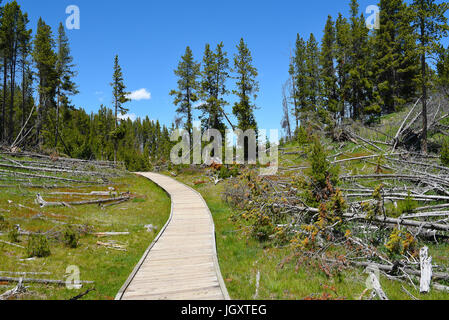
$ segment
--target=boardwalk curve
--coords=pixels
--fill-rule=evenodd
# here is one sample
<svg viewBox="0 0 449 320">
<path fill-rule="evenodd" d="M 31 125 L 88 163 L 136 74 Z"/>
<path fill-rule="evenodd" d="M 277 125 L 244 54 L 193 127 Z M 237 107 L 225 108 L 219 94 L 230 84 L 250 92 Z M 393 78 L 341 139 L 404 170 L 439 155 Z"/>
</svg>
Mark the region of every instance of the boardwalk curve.
<svg viewBox="0 0 449 320">
<path fill-rule="evenodd" d="M 215 227 L 211 213 L 206 203 L 200 194 L 191 188 L 169 177 L 153 173 L 136 173 L 151 180 L 167 192 L 171 199 L 171 213 L 168 221 L 141 259 L 130 276 L 117 295 L 115 300 L 230 300 L 229 296 L 221 274 L 218 262 L 215 237 Z"/>
</svg>

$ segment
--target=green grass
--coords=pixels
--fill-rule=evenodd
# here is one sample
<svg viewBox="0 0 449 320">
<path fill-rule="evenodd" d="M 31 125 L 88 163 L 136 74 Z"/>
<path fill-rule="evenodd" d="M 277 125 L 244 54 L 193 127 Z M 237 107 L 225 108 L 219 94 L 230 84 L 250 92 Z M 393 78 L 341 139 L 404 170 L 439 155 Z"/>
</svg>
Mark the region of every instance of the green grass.
<svg viewBox="0 0 449 320">
<path fill-rule="evenodd" d="M 29 284 L 30 294 L 24 296 L 23 299 L 43 299 L 52 300 L 69 299 L 90 288 L 96 288 L 85 298 L 91 300 L 106 300 L 113 299 L 145 251 L 169 217 L 170 201 L 166 193 L 147 179 L 129 174 L 113 181 L 111 185 L 92 187 L 81 189 L 63 189 L 46 191 L 15 188 L 3 189 L 0 194 L 0 213 L 10 225 L 19 224 L 24 231 L 44 232 L 61 227 L 56 221 L 81 225 L 88 224 L 94 232 L 130 232 L 130 235 L 103 238 L 87 235 L 82 236 L 78 248 L 70 249 L 60 242 L 54 240 L 50 242 L 51 256 L 30 261 L 21 261 L 27 258 L 26 250 L 0 243 L 0 271 L 27 272 L 50 272 L 51 275 L 29 277 L 37 278 L 64 279 L 67 267 L 72 265 L 80 267 L 81 280 L 95 281 L 93 285 L 85 285 L 81 290 L 69 290 L 62 286 Z M 66 196 L 50 196 L 47 192 L 60 191 L 89 192 L 95 190 L 105 190 L 112 185 L 120 192 L 130 192 L 137 197 L 131 201 L 103 209 L 94 205 L 65 208 L 40 208 L 33 202 L 37 192 L 40 192 L 46 201 L 69 201 L 77 198 Z M 127 252 L 113 250 L 97 245 L 97 241 L 107 242 L 113 240 L 126 246 Z M 143 227 L 148 224 L 152 224 L 158 227 L 157 231 L 150 233 Z M 15 284 L 0 283 L 0 293 L 9 289 Z M 21 236 L 19 245 L 26 246 L 27 236 Z M 54 221 L 33 218 L 39 212 L 45 217 Z M 8 241 L 7 235 L 3 234 L 0 239 Z M 18 204 L 34 209 L 18 208 Z"/>
</svg>

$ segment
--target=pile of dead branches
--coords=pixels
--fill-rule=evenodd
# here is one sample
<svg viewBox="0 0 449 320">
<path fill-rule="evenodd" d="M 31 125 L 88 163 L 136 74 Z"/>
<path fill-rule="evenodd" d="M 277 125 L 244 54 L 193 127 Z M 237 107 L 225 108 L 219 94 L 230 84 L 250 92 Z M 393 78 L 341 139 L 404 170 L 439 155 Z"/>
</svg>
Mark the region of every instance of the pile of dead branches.
<svg viewBox="0 0 449 320">
<path fill-rule="evenodd" d="M 437 243 L 449 239 L 449 168 L 441 165 L 438 155 L 425 155 L 405 148 L 405 131 L 412 130 L 419 136 L 418 126 L 413 126 L 419 118 L 410 111 L 394 137 L 384 134 L 384 141 L 363 137 L 359 131 L 379 131 L 381 129 L 349 127 L 343 130 L 347 140 L 355 145 L 354 151 L 342 151 L 332 147 L 332 155 L 327 156 L 327 164 L 322 168 L 326 173 L 333 167 L 339 167 L 338 183 L 331 183 L 330 175 L 320 188 L 310 176 L 313 165 L 282 168 L 279 177 L 259 177 L 256 172 L 247 172 L 227 185 L 225 199 L 239 210 L 234 219 L 238 221 L 245 221 L 244 228 L 248 234 L 262 241 L 271 241 L 280 246 L 291 245 L 296 249 L 297 257 L 318 259 L 322 268 L 347 266 L 374 267 L 390 279 L 409 282 L 414 286 L 418 281 L 422 292 L 428 292 L 431 278 L 433 289 L 449 291 L 441 282 L 449 281 L 449 267 L 433 265 L 424 247 L 429 243 Z M 438 123 L 446 117 L 441 106 L 431 110 L 430 130 L 441 127 Z M 351 156 L 355 150 L 364 150 L 364 155 Z M 330 252 L 343 251 L 345 255 L 335 256 Z M 317 198 L 315 194 L 321 192 L 322 196 Z M 375 279 L 370 278 L 376 286 Z"/>
<path fill-rule="evenodd" d="M 124 174 L 123 166 L 105 161 L 93 161 L 65 158 L 54 155 L 50 156 L 40 154 L 7 150 L 0 153 L 0 181 L 6 181 L 10 183 L 19 184 L 20 186 L 38 188 L 36 187 L 55 188 L 68 187 L 80 185 L 98 185 L 108 183 L 112 178 L 120 176 Z M 5 187 L 11 186 L 9 183 L 2 186 Z"/>
</svg>

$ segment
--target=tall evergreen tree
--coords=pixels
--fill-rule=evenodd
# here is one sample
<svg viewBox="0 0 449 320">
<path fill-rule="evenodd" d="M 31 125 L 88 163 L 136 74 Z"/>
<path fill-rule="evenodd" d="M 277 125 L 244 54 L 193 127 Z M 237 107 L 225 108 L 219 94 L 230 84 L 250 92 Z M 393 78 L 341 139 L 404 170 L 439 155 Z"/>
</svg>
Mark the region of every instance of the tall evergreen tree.
<svg viewBox="0 0 449 320">
<path fill-rule="evenodd" d="M 437 66 L 437 73 L 438 77 L 437 79 L 437 83 L 440 89 L 445 93 L 448 98 L 449 96 L 449 47 L 440 52 L 438 59 Z"/>
<path fill-rule="evenodd" d="M 418 63 L 415 48 L 415 38 L 411 28 L 411 12 L 403 0 L 380 0 L 380 28 L 376 31 L 374 48 L 376 54 L 374 64 L 374 68 L 376 76 L 376 92 L 379 96 L 379 102 L 385 113 L 395 112 L 412 98 L 416 96 L 416 78 L 418 70 Z"/>
<path fill-rule="evenodd" d="M 322 42 L 320 59 L 321 69 L 321 77 L 323 81 L 322 88 L 322 99 L 327 110 L 334 115 L 334 119 L 338 119 L 339 114 L 337 115 L 339 108 L 339 99 L 337 85 L 337 75 L 335 67 L 336 55 L 336 32 L 334 27 L 334 23 L 331 16 L 328 16 L 325 28 Z"/>
<path fill-rule="evenodd" d="M 19 27 L 19 20 L 21 19 L 22 13 L 19 6 L 15 0 L 6 4 L 3 9 L 3 15 L 0 30 L 1 41 L 2 45 L 4 75 L 3 84 L 3 102 L 4 108 L 3 123 L 4 129 L 3 133 L 4 139 L 11 142 L 14 128 L 13 118 L 14 120 L 14 104 L 16 84 L 16 70 L 18 53 L 19 35 L 22 31 L 18 30 Z M 6 112 L 8 81 L 8 74 L 9 76 L 9 100 L 8 120 L 6 125 Z"/>
<path fill-rule="evenodd" d="M 368 30 L 365 25 L 363 17 L 359 16 L 359 5 L 357 0 L 351 0 L 350 10 L 351 16 L 350 20 L 351 32 L 350 30 L 351 47 L 349 71 L 350 94 L 351 116 L 354 119 L 360 119 L 362 114 L 363 114 L 365 102 L 365 88 L 368 81 L 365 73 L 367 69 L 367 58 L 364 53 L 367 45 L 368 35 Z"/>
<path fill-rule="evenodd" d="M 21 127 L 25 126 L 25 123 L 28 111 L 28 101 L 32 94 L 32 81 L 33 81 L 31 68 L 31 64 L 29 60 L 31 51 L 31 36 L 32 30 L 27 28 L 29 21 L 27 13 L 21 15 L 19 21 L 19 30 L 20 30 L 18 47 L 19 53 L 19 60 L 22 76 L 22 84 L 21 89 L 22 93 L 21 110 Z"/>
<path fill-rule="evenodd" d="M 228 103 L 224 100 L 223 96 L 227 94 L 226 82 L 229 77 L 228 71 L 229 65 L 229 61 L 223 49 L 223 44 L 221 43 L 217 46 L 216 53 L 212 52 L 209 44 L 206 45 L 203 62 L 203 66 L 200 97 L 206 102 L 198 108 L 203 111 L 203 114 L 206 118 L 206 128 L 213 128 L 219 130 L 224 134 L 226 127 L 223 122 L 224 112 L 224 106 Z"/>
<path fill-rule="evenodd" d="M 73 95 L 78 93 L 77 87 L 72 79 L 76 76 L 76 72 L 74 70 L 73 58 L 70 53 L 69 41 L 66 35 L 63 24 L 61 23 L 58 30 L 57 47 L 57 61 L 56 65 L 57 79 L 57 93 L 56 114 L 55 137 L 55 148 L 57 147 L 59 134 L 59 124 L 60 110 L 61 106 L 67 107 L 70 102 L 68 96 Z"/>
<path fill-rule="evenodd" d="M 301 119 L 301 114 L 305 109 L 307 105 L 307 77 L 306 70 L 307 72 L 306 59 L 306 44 L 302 37 L 298 34 L 297 36 L 294 54 L 292 58 L 289 71 L 292 85 L 291 88 L 291 97 L 294 105 L 293 114 L 296 120 L 296 130 L 299 128 Z"/>
<path fill-rule="evenodd" d="M 198 95 L 199 87 L 198 78 L 200 75 L 200 71 L 201 65 L 194 60 L 193 54 L 191 49 L 187 46 L 185 53 L 182 57 L 177 69 L 174 72 L 178 78 L 178 90 L 172 90 L 169 95 L 174 96 L 174 104 L 178 107 L 176 111 L 181 117 L 183 120 L 185 117 L 185 128 L 188 132 L 192 140 L 193 126 L 193 117 L 192 112 L 193 104 L 199 99 Z"/>
<path fill-rule="evenodd" d="M 33 56 L 36 67 L 39 80 L 38 92 L 39 94 L 39 103 L 36 122 L 36 133 L 38 141 L 38 147 L 42 149 L 44 142 L 42 132 L 43 121 L 48 107 L 54 105 L 54 97 L 55 99 L 57 81 L 56 66 L 57 57 L 54 51 L 54 40 L 53 40 L 51 28 L 40 18 L 38 22 L 36 37 L 35 36 L 34 45 Z"/>
<path fill-rule="evenodd" d="M 126 91 L 126 87 L 124 81 L 122 69 L 119 63 L 119 58 L 116 54 L 114 61 L 114 65 L 113 80 L 111 84 L 113 91 L 113 97 L 115 125 L 114 129 L 113 136 L 115 142 L 114 155 L 114 162 L 117 162 L 118 141 L 124 137 L 123 127 L 118 128 L 118 123 L 119 119 L 118 115 L 119 111 L 122 116 L 126 114 L 130 110 L 126 108 L 123 105 L 131 100 L 128 98 L 129 92 Z"/>
<path fill-rule="evenodd" d="M 338 108 L 341 114 L 342 119 L 348 115 L 346 111 L 350 96 L 350 86 L 349 77 L 351 48 L 350 43 L 351 43 L 350 36 L 350 26 L 346 18 L 345 19 L 340 13 L 336 21 L 336 54 L 337 66 L 336 66 L 338 81 L 337 79 L 338 87 L 339 104 Z"/>
<path fill-rule="evenodd" d="M 258 75 L 258 71 L 252 64 L 253 62 L 251 53 L 242 37 L 237 48 L 238 52 L 234 58 L 234 68 L 233 70 L 236 74 L 237 84 L 236 82 L 237 90 L 233 90 L 233 93 L 238 96 L 239 101 L 234 104 L 233 111 L 234 114 L 238 120 L 238 128 L 244 131 L 251 129 L 257 130 L 257 123 L 254 114 L 256 107 L 251 100 L 252 98 L 256 99 L 259 88 L 259 84 L 256 78 Z"/>
<path fill-rule="evenodd" d="M 306 74 L 307 110 L 317 110 L 320 103 L 321 80 L 320 75 L 320 52 L 318 43 L 315 38 L 314 34 L 311 34 L 306 46 Z"/>
<path fill-rule="evenodd" d="M 448 34 L 449 27 L 447 23 L 447 18 L 445 14 L 449 8 L 447 1 L 440 4 L 435 3 L 435 0 L 414 0 L 411 5 L 411 9 L 414 14 L 413 19 L 413 25 L 418 41 L 417 48 L 421 61 L 421 72 L 419 81 L 422 89 L 422 110 L 423 128 L 421 140 L 421 148 L 423 153 L 427 153 L 427 129 L 428 125 L 427 112 L 427 105 L 429 81 L 429 73 L 428 58 L 438 52 L 441 48 L 439 41 Z"/>
</svg>

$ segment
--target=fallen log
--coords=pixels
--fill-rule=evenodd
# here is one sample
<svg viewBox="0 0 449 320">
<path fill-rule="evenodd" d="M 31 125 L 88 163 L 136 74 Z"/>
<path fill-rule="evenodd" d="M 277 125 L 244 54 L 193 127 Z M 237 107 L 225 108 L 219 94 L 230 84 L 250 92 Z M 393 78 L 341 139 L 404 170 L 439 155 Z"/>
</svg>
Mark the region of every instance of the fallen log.
<svg viewBox="0 0 449 320">
<path fill-rule="evenodd" d="M 98 172 L 90 171 L 80 171 L 76 170 L 60 169 L 55 169 L 40 167 L 29 167 L 14 165 L 10 165 L 2 163 L 0 163 L 0 167 L 12 169 L 19 169 L 32 171 L 37 172 L 35 171 L 58 173 L 68 173 L 76 175 L 98 176 L 102 176 L 102 174 Z"/>
<path fill-rule="evenodd" d="M 102 242 L 97 242 L 98 247 L 99 246 L 103 246 L 109 249 L 111 249 L 121 251 L 127 251 L 125 247 L 126 246 L 119 245 L 115 243 L 110 242 L 106 243 Z"/>
<path fill-rule="evenodd" d="M 66 206 L 70 207 L 71 206 L 90 205 L 95 204 L 101 204 L 105 203 L 122 201 L 126 201 L 130 200 L 130 196 L 115 198 L 102 199 L 94 200 L 81 201 L 67 202 L 48 202 L 44 200 L 40 194 L 37 194 L 36 203 L 40 205 L 42 207 L 51 207 Z"/>
<path fill-rule="evenodd" d="M 348 261 L 348 263 L 354 266 L 367 268 L 366 267 L 376 268 L 381 271 L 383 271 L 389 273 L 396 271 L 396 266 L 391 266 L 370 262 L 352 261 Z M 415 276 L 420 277 L 421 275 L 421 271 L 416 270 L 406 267 L 404 268 L 400 268 L 400 270 L 402 270 L 406 273 Z M 434 273 L 432 277 L 433 279 L 438 280 L 449 280 L 449 274 L 445 273 Z M 331 262 L 334 260 L 325 260 Z"/>
<path fill-rule="evenodd" d="M 0 271 L 0 274 L 4 274 L 17 275 L 21 276 L 34 275 L 51 275 L 51 273 L 49 272 L 22 272 L 4 271 Z"/>
<path fill-rule="evenodd" d="M 101 191 L 93 191 L 89 193 L 85 193 L 67 192 L 54 192 L 48 194 L 50 195 L 62 195 L 81 196 L 107 196 L 118 195 L 118 193 L 117 192 Z"/>
<path fill-rule="evenodd" d="M 361 215 L 343 214 L 344 218 L 348 219 L 361 221 L 366 222 L 378 223 L 382 224 L 399 225 L 413 227 L 424 229 L 427 229 L 439 231 L 444 231 L 449 232 L 449 225 L 435 223 L 429 222 L 422 222 L 409 220 L 389 218 L 387 217 L 374 217 L 370 218 L 365 215 Z"/>
<path fill-rule="evenodd" d="M 45 284 L 62 285 L 60 286 L 66 285 L 66 281 L 64 280 L 43 279 L 22 278 L 2 277 L 0 277 L 0 282 L 18 282 L 18 284 L 21 280 L 23 283 L 34 283 Z M 92 284 L 95 282 L 91 281 L 80 281 L 77 283 L 82 284 Z"/>
<path fill-rule="evenodd" d="M 59 177 L 45 175 L 41 175 L 28 173 L 19 172 L 3 170 L 0 169 L 0 172 L 7 173 L 11 175 L 16 175 L 30 177 L 44 179 L 56 180 L 61 181 L 78 183 L 93 184 L 103 184 L 104 182 L 85 181 L 72 179 Z"/>
<path fill-rule="evenodd" d="M 449 181 L 441 179 L 437 179 L 432 177 L 420 176 L 409 175 L 391 174 L 377 174 L 373 175 L 355 175 L 341 176 L 340 179 L 343 180 L 369 179 L 386 180 L 407 180 L 417 182 L 426 182 L 426 180 L 432 182 L 436 182 L 446 186 L 449 186 Z"/>
<path fill-rule="evenodd" d="M 397 193 L 385 193 L 384 196 L 389 198 L 393 197 L 400 198 L 404 198 L 404 199 L 408 198 L 412 200 L 418 200 L 416 201 L 422 200 L 443 201 L 449 201 L 449 197 L 447 196 L 442 196 L 422 195 L 412 195 Z M 366 192 L 367 193 L 349 194 L 345 195 L 345 197 L 361 197 L 372 196 L 372 193 Z"/>
<path fill-rule="evenodd" d="M 90 234 L 99 237 L 119 236 L 125 235 L 129 235 L 131 233 L 127 232 L 101 232 L 97 233 L 92 233 Z"/>
<path fill-rule="evenodd" d="M 439 205 L 429 206 L 417 208 L 412 211 L 414 212 L 421 212 L 431 210 L 435 210 L 449 208 L 449 204 L 443 204 Z"/>
<path fill-rule="evenodd" d="M 14 246 L 22 249 L 26 249 L 25 247 L 17 244 L 12 243 L 2 240 L 0 240 L 0 243 L 4 243 L 10 245 L 10 246 Z"/>
<path fill-rule="evenodd" d="M 425 213 L 419 213 L 415 214 L 403 215 L 399 218 L 403 219 L 410 219 L 425 218 L 444 217 L 449 217 L 449 212 L 427 212 Z"/>
</svg>

